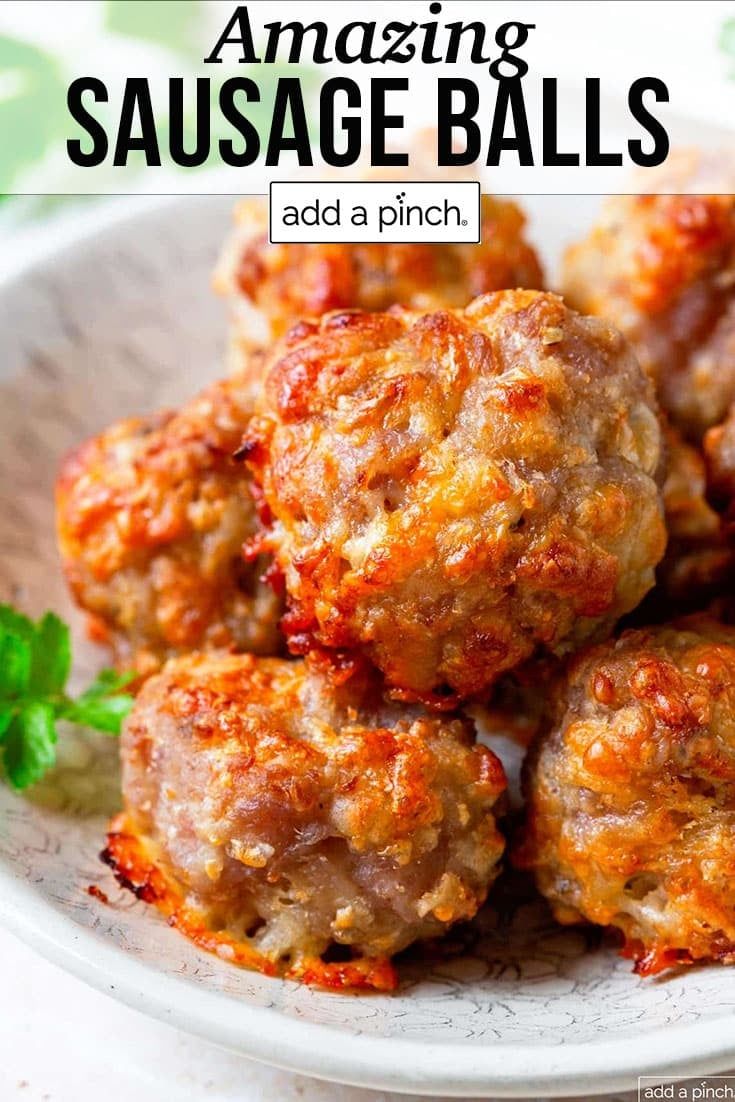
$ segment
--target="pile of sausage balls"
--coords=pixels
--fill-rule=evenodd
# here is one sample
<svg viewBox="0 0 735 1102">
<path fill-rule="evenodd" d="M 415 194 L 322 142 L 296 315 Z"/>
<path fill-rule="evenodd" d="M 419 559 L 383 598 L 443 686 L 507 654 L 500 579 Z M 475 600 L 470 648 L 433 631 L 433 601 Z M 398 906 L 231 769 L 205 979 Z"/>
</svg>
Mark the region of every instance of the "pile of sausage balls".
<svg viewBox="0 0 735 1102">
<path fill-rule="evenodd" d="M 104 856 L 122 881 L 201 946 L 245 966 L 331 988 L 393 988 L 397 976 L 390 958 L 414 941 L 437 937 L 481 908 L 505 862 L 530 872 L 558 921 L 614 927 L 640 975 L 699 961 L 735 962 L 735 632 L 728 594 L 735 571 L 735 195 L 687 194 L 707 168 L 695 155 L 676 158 L 673 193 L 609 199 L 598 225 L 566 254 L 560 294 L 549 293 L 516 204 L 485 197 L 480 245 L 269 245 L 262 206 L 244 202 L 215 279 L 232 307 L 229 376 L 177 411 L 121 421 L 65 458 L 57 485 L 58 534 L 67 579 L 95 639 L 110 644 L 120 667 L 137 671 L 139 692 L 121 741 L 125 811 L 112 823 Z M 523 769 L 524 813 L 509 820 L 504 769 L 490 745 L 478 743 L 472 712 L 497 700 L 541 714 Z"/>
</svg>

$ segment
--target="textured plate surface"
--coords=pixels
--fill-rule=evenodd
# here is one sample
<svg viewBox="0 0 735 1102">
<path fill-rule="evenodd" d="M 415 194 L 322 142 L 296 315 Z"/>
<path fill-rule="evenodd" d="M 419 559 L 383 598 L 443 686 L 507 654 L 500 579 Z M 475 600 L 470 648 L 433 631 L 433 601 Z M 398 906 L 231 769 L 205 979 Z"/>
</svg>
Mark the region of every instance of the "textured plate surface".
<svg viewBox="0 0 735 1102">
<path fill-rule="evenodd" d="M 735 1060 L 735 973 L 721 968 L 702 968 L 658 980 L 639 980 L 611 950 L 552 924 L 539 906 L 522 907 L 512 919 L 481 923 L 465 954 L 454 959 L 406 966 L 401 990 L 391 997 L 330 995 L 237 970 L 195 950 L 143 905 L 119 890 L 98 861 L 106 817 L 119 801 L 115 745 L 103 738 L 70 732 L 63 745 L 58 769 L 26 800 L 0 785 L 0 916 L 13 930 L 58 963 L 125 1002 L 228 1047 L 293 1070 L 366 1086 L 458 1096 L 592 1093 L 634 1086 L 636 1075 L 719 1071 Z M 117 417 L 181 400 L 217 374 L 224 330 L 223 311 L 208 290 L 209 271 L 228 221 L 229 201 L 192 198 L 132 211 L 128 202 L 86 219 L 80 229 L 46 245 L 0 284 L 0 511 L 0 599 L 11 600 L 35 614 L 50 606 L 72 621 L 77 632 L 77 677 L 83 681 L 103 660 L 82 638 L 80 619 L 70 607 L 62 586 L 53 535 L 52 486 L 56 463 L 64 451 Z M 532 199 L 533 234 L 548 258 L 594 212 L 594 199 Z M 109 906 L 87 894 L 93 883 L 109 894 Z"/>
</svg>

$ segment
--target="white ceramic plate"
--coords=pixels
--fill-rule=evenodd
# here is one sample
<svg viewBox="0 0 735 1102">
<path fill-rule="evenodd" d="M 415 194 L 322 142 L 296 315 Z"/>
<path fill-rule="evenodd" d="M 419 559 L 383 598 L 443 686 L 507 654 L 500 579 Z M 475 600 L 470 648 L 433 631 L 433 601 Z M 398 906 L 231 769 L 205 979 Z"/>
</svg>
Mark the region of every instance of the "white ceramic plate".
<svg viewBox="0 0 735 1102">
<path fill-rule="evenodd" d="M 47 957 L 132 1006 L 257 1059 L 316 1076 L 379 1088 L 459 1096 L 585 1094 L 635 1086 L 635 1076 L 713 1072 L 735 1063 L 735 974 L 721 967 L 703 968 L 657 980 L 639 980 L 613 952 L 552 924 L 540 908 L 529 906 L 494 930 L 480 928 L 473 948 L 457 959 L 407 968 L 402 988 L 391 997 L 333 995 L 240 971 L 194 949 L 149 909 L 118 889 L 98 860 L 107 815 L 119 801 L 114 742 L 69 733 L 57 771 L 27 800 L 0 786 L 0 919 Z M 180 400 L 216 374 L 225 324 L 221 307 L 208 292 L 209 271 L 228 221 L 229 201 L 192 197 L 145 209 L 123 202 L 44 246 L 0 285 L 0 599 L 10 599 L 36 614 L 51 606 L 81 627 L 64 593 L 54 546 L 51 486 L 59 454 L 116 417 Z M 532 233 L 549 259 L 594 211 L 596 200 L 533 198 Z M 102 661 L 78 636 L 81 679 Z M 94 883 L 109 894 L 109 906 L 87 893 Z"/>
</svg>

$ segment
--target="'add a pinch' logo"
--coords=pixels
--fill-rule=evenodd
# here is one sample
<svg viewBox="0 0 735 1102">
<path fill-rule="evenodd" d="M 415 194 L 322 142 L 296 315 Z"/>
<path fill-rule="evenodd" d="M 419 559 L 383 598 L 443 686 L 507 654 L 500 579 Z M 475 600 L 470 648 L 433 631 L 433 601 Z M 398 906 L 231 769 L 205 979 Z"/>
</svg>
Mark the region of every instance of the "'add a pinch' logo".
<svg viewBox="0 0 735 1102">
<path fill-rule="evenodd" d="M 350 181 L 285 181 L 271 183 L 269 236 L 272 243 L 317 243 L 340 242 L 369 243 L 479 243 L 481 234 L 480 183 L 472 181 L 449 182 L 401 181 Z"/>
</svg>

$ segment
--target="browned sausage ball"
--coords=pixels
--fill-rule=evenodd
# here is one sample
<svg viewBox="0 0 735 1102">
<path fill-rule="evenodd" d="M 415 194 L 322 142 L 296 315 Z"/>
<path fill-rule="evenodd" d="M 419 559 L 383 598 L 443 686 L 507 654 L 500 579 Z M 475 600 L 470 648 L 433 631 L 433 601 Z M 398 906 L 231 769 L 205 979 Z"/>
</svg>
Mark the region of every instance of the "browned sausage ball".
<svg viewBox="0 0 735 1102">
<path fill-rule="evenodd" d="M 735 630 L 702 616 L 651 629 L 630 631 L 575 658 L 558 693 L 553 720 L 526 762 L 524 782 L 528 821 L 516 858 L 519 865 L 533 870 L 538 884 L 560 922 L 588 921 L 621 929 L 625 940 L 624 953 L 635 960 L 638 973 L 651 974 L 671 966 L 709 959 L 735 963 Z"/>
<path fill-rule="evenodd" d="M 124 882 L 161 908 L 184 933 L 224 957 L 269 973 L 280 973 L 328 986 L 393 986 L 396 978 L 388 958 L 414 940 L 442 934 L 450 924 L 475 914 L 497 874 L 504 843 L 495 825 L 494 808 L 506 784 L 501 764 L 489 750 L 476 744 L 470 720 L 428 716 L 424 711 L 384 703 L 371 674 L 347 669 L 337 674 L 303 662 L 240 656 L 189 656 L 173 661 L 145 684 L 122 734 L 122 756 L 126 814 L 112 826 L 106 856 Z M 343 947 L 343 960 L 321 959 L 334 945 Z"/>
<path fill-rule="evenodd" d="M 707 428 L 721 421 L 735 397 L 735 194 L 618 195 L 607 200 L 600 221 L 588 237 L 567 252 L 562 288 L 569 302 L 579 310 L 608 318 L 632 341 L 643 366 L 653 373 L 662 405 L 686 435 L 697 440 Z M 693 188 L 722 183 L 721 174 L 726 168 L 730 192 L 735 191 L 735 166 L 708 163 L 706 155 L 679 155 L 662 184 L 670 190 L 691 192 Z"/>
<path fill-rule="evenodd" d="M 622 337 L 606 323 L 570 312 L 559 297 L 529 290 L 485 295 L 463 310 L 422 314 L 397 308 L 384 314 L 339 313 L 299 326 L 273 355 L 261 412 L 245 445 L 276 522 L 268 541 L 284 574 L 292 610 L 285 623 L 293 649 L 361 648 L 382 671 L 393 688 L 427 697 L 446 688 L 463 696 L 480 692 L 539 648 L 556 653 L 573 647 L 636 605 L 650 587 L 666 541 L 657 476 L 661 455 L 660 431 L 651 386 Z"/>
<path fill-rule="evenodd" d="M 708 465 L 708 481 L 710 493 L 718 508 L 722 510 L 726 527 L 730 536 L 735 535 L 735 440 L 735 405 L 733 405 L 722 423 L 708 431 L 704 440 L 704 450 Z"/>
<path fill-rule="evenodd" d="M 257 343 L 280 336 L 297 320 L 337 309 L 355 307 L 381 311 L 396 303 L 423 310 L 462 306 L 481 293 L 512 287 L 541 288 L 543 276 L 536 254 L 523 236 L 525 217 L 513 202 L 482 196 L 483 241 L 479 244 L 269 244 L 267 206 L 249 199 L 236 208 L 237 229 L 226 246 L 215 280 L 216 287 L 229 298 L 234 310 L 235 334 Z"/>
<path fill-rule="evenodd" d="M 700 447 L 686 442 L 670 424 L 665 431 L 667 447 L 667 474 L 663 489 L 666 525 L 669 537 L 665 555 L 658 568 L 656 586 L 635 614 L 638 624 L 648 623 L 650 618 L 669 620 L 676 614 L 704 607 L 735 575 L 735 550 L 721 516 L 708 500 L 708 478 L 704 455 Z"/>
<path fill-rule="evenodd" d="M 119 664 L 147 675 L 169 655 L 197 648 L 227 647 L 275 654 L 279 648 L 277 625 L 281 604 L 271 588 L 260 581 L 266 562 L 246 563 L 242 547 L 256 532 L 256 513 L 245 468 L 232 459 L 251 418 L 254 380 L 243 376 L 214 385 L 180 411 L 121 421 L 79 447 L 63 462 L 57 485 L 57 523 L 60 548 L 67 580 L 78 604 L 90 614 L 93 635 L 112 644 Z"/>
</svg>

